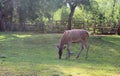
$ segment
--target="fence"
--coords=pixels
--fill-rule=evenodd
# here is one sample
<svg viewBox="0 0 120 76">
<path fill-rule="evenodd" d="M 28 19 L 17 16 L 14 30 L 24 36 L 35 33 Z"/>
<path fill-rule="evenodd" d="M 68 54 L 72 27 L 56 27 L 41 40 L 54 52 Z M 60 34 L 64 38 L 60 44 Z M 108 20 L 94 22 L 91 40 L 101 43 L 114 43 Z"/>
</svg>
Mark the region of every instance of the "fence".
<svg viewBox="0 0 120 76">
<path fill-rule="evenodd" d="M 49 33 L 60 33 L 67 29 L 67 21 L 51 21 L 47 22 L 40 22 L 36 24 L 32 24 L 24 23 L 21 24 L 17 23 L 11 23 L 7 22 L 2 25 L 4 25 L 3 28 L 5 31 L 32 31 L 44 33 L 46 32 Z M 117 28 L 114 24 L 115 27 L 111 26 L 112 25 L 107 23 L 100 25 L 101 24 L 97 24 L 94 22 L 90 22 L 86 21 L 88 22 L 82 21 L 73 21 L 72 24 L 72 28 L 86 29 L 90 30 L 88 29 L 92 29 L 92 32 L 95 33 L 105 33 L 103 34 L 108 33 L 116 33 L 116 32 L 118 28 L 118 26 Z"/>
<path fill-rule="evenodd" d="M 22 23 L 12 23 L 8 22 L 2 23 L 3 25 L 2 29 L 5 31 L 33 31 L 44 32 L 48 32 L 52 33 L 57 32 L 59 33 L 62 32 L 67 29 L 67 21 L 51 21 L 49 22 L 40 22 L 36 24 Z M 73 21 L 72 26 L 73 24 L 72 28 L 85 28 L 84 24 L 86 24 L 80 21 Z"/>
</svg>

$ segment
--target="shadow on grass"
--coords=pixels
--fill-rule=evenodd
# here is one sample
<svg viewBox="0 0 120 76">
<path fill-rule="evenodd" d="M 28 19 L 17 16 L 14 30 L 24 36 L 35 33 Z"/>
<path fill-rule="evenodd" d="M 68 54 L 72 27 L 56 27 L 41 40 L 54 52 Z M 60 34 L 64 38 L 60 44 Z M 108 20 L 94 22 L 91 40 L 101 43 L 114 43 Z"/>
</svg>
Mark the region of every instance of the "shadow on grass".
<svg viewBox="0 0 120 76">
<path fill-rule="evenodd" d="M 120 67 L 120 63 L 119 65 L 120 61 L 120 58 L 119 60 L 120 56 L 120 49 L 119 51 L 120 47 L 120 43 L 119 45 L 120 38 L 118 38 L 111 36 L 105 36 L 101 38 L 97 38 L 95 37 L 94 39 L 94 37 L 90 39 L 91 47 L 90 52 L 89 50 L 90 53 L 89 54 L 90 58 L 87 60 L 89 61 L 93 64 L 97 64 L 108 65 L 106 64 L 113 66 L 117 67 L 116 68 Z"/>
</svg>

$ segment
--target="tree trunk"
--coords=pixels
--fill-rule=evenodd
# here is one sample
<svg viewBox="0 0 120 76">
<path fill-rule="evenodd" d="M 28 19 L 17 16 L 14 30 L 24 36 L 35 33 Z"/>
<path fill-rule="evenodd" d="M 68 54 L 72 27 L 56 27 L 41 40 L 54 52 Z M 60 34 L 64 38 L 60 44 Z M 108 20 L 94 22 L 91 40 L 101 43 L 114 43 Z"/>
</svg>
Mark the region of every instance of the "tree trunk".
<svg viewBox="0 0 120 76">
<path fill-rule="evenodd" d="M 69 4 L 70 6 L 70 13 L 68 19 L 68 21 L 67 30 L 71 30 L 72 26 L 72 21 L 75 10 L 75 9 L 77 5 L 73 5 Z"/>
</svg>

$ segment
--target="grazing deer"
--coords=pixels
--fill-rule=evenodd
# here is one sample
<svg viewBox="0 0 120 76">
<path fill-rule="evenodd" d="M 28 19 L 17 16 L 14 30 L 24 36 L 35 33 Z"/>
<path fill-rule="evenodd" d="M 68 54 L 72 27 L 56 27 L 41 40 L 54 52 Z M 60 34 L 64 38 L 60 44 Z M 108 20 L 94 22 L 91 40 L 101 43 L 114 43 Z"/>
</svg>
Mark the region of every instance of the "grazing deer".
<svg viewBox="0 0 120 76">
<path fill-rule="evenodd" d="M 79 57 L 82 51 L 84 46 L 85 46 L 86 50 L 86 60 L 88 57 L 88 52 L 89 48 L 88 41 L 89 34 L 86 30 L 78 29 L 71 29 L 73 30 L 68 30 L 64 32 L 63 37 L 61 39 L 60 43 L 57 47 L 59 51 L 58 50 L 59 59 L 61 59 L 62 53 L 64 51 L 61 51 L 65 48 L 64 45 L 67 45 L 67 51 L 66 58 L 67 60 L 70 56 L 71 52 L 70 51 L 70 47 L 71 43 L 76 42 L 77 42 L 81 43 L 80 48 L 80 50 L 77 56 L 76 57 L 76 58 L 80 58 Z"/>
</svg>

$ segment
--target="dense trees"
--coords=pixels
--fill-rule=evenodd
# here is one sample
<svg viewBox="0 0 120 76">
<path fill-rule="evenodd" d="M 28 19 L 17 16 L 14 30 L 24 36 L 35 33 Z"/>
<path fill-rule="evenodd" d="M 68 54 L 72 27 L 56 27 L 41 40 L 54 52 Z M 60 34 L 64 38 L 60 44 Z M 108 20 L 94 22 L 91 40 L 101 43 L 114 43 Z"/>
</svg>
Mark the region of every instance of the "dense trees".
<svg viewBox="0 0 120 76">
<path fill-rule="evenodd" d="M 11 0 L 0 0 L 0 30 L 3 31 L 5 26 L 4 25 L 6 25 L 6 27 L 10 27 L 11 26 L 9 26 L 13 19 L 13 1 Z M 7 29 L 9 28 L 5 28 Z"/>
<path fill-rule="evenodd" d="M 7 29 L 5 28 L 11 25 L 6 26 L 8 25 L 5 23 L 10 23 L 8 24 L 15 22 L 16 23 L 20 23 L 20 27 L 22 28 L 26 22 L 29 23 L 33 24 L 41 21 L 44 21 L 44 19 L 48 19 L 49 21 L 52 20 L 53 16 L 53 14 L 56 10 L 62 6 L 62 1 L 54 0 L 46 1 L 48 0 L 34 0 L 36 1 L 32 0 L 0 0 L 0 31 L 3 31 Z"/>
<path fill-rule="evenodd" d="M 41 22 L 49 22 L 57 20 L 63 20 L 63 21 L 67 20 L 68 22 L 65 26 L 67 25 L 67 29 L 71 29 L 72 25 L 72 21 L 75 20 L 81 20 L 88 21 L 90 25 L 94 22 L 97 24 L 101 24 L 108 23 L 113 26 L 115 26 L 120 18 L 120 1 L 118 0 L 34 0 L 0 0 L 0 31 L 4 31 L 8 30 L 9 31 L 15 23 L 19 24 L 19 29 L 23 30 L 24 28 L 25 23 L 27 23 L 35 25 Z"/>
</svg>

